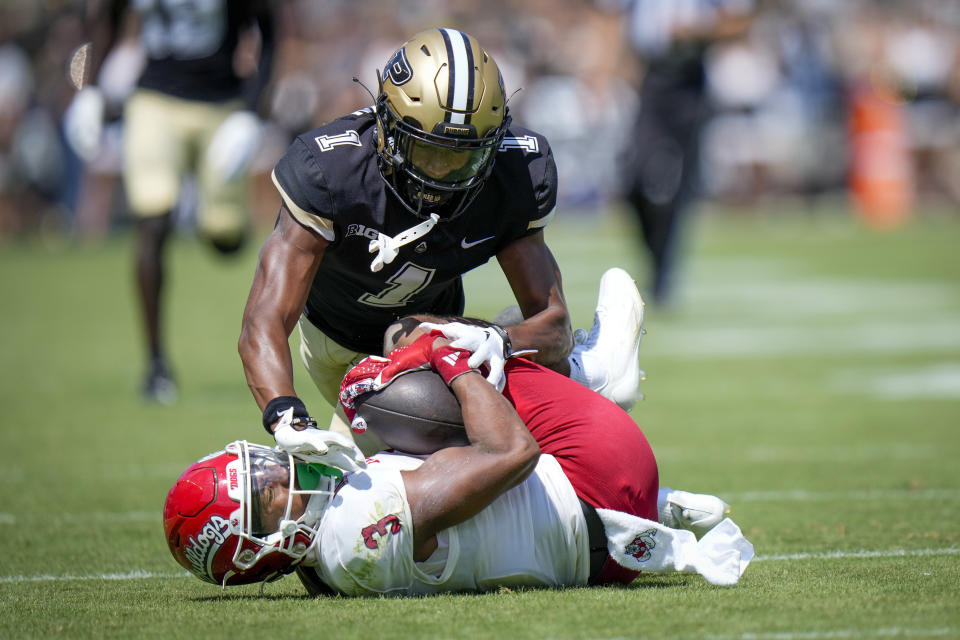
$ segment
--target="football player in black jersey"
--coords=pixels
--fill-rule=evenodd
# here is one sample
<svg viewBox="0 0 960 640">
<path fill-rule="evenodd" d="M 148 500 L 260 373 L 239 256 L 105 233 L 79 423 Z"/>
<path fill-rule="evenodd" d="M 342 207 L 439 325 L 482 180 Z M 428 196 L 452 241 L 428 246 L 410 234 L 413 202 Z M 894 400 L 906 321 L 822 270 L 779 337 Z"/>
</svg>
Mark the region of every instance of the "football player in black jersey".
<svg viewBox="0 0 960 640">
<path fill-rule="evenodd" d="M 514 293 L 524 319 L 516 325 L 490 332 L 501 350 L 537 349 L 536 361 L 591 386 L 624 405 L 632 403 L 639 371 L 636 361 L 642 320 L 642 303 L 632 280 L 620 269 L 606 275 L 600 304 L 628 305 L 628 310 L 598 315 L 593 330 L 576 346 L 562 289 L 560 270 L 544 239 L 543 230 L 555 213 L 557 171 L 549 144 L 542 135 L 512 123 L 500 73 L 494 60 L 471 35 L 453 29 L 435 28 L 417 34 L 392 55 L 383 70 L 373 108 L 362 109 L 297 137 L 271 175 L 283 199 L 275 230 L 265 242 L 244 313 L 239 348 L 247 380 L 270 432 L 281 415 L 292 407 L 295 415 L 305 419 L 310 415 L 295 393 L 288 337 L 299 326 L 302 359 L 325 399 L 336 407 L 339 384 L 346 370 L 365 355 L 381 353 L 385 328 L 408 314 L 461 315 L 465 306 L 462 274 L 496 257 Z M 350 434 L 347 424 L 333 424 L 333 429 Z"/>
<path fill-rule="evenodd" d="M 124 143 L 123 178 L 129 206 L 137 223 L 136 272 L 149 361 L 143 392 L 148 399 L 167 404 L 176 398 L 176 389 L 166 357 L 161 320 L 165 246 L 173 225 L 172 212 L 180 199 L 181 183 L 187 172 L 195 175 L 198 194 L 197 225 L 201 236 L 221 254 L 236 253 L 248 232 L 246 166 L 257 145 L 259 123 L 254 111 L 270 76 L 275 38 L 272 11 L 267 0 L 96 0 L 89 2 L 88 31 L 93 36 L 88 77 L 95 82 L 103 59 L 112 47 L 129 9 L 135 9 L 139 25 L 139 39 L 146 54 L 146 65 L 134 91 L 124 105 Z M 90 159 L 98 151 L 104 110 L 104 97 L 95 83 L 88 83 L 76 96 L 63 122 L 68 139 L 81 156 Z M 257 72 L 243 79 L 235 72 L 234 59 L 241 41 L 253 29 L 259 29 L 261 46 Z"/>
</svg>

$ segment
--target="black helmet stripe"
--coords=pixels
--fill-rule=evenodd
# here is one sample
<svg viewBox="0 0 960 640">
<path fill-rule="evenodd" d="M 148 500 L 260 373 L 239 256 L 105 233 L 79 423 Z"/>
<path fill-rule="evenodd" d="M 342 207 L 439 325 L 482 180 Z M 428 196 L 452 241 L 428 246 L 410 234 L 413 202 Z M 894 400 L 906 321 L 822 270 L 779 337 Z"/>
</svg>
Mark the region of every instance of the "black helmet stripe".
<svg viewBox="0 0 960 640">
<path fill-rule="evenodd" d="M 465 110 L 467 113 L 465 120 L 466 125 L 470 123 L 470 115 L 474 110 L 475 85 L 476 77 L 474 73 L 474 56 L 470 42 L 468 37 L 465 33 L 461 32 L 465 46 L 466 56 L 466 65 L 468 82 L 467 97 L 467 101 Z"/>
<path fill-rule="evenodd" d="M 470 113 L 473 109 L 475 86 L 475 80 L 473 72 L 474 57 L 468 36 L 463 32 L 451 29 L 440 28 L 445 44 L 448 62 L 448 82 L 445 121 L 458 124 L 470 124 Z"/>
</svg>

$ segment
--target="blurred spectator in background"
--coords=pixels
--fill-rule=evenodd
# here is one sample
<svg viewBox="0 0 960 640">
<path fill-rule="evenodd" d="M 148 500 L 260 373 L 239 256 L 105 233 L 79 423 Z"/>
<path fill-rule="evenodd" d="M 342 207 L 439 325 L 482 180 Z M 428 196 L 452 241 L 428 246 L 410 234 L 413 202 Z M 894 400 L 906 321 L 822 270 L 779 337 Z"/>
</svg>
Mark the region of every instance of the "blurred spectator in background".
<svg viewBox="0 0 960 640">
<path fill-rule="evenodd" d="M 279 203 L 268 174 L 296 135 L 337 117 L 369 98 L 351 77 L 375 85 L 374 71 L 406 35 L 441 24 L 474 32 L 499 61 L 514 114 L 551 139 L 559 174 L 558 217 L 610 212 L 609 202 L 624 192 L 618 174 L 625 170 L 651 260 L 652 291 L 669 298 L 670 262 L 685 207 L 698 195 L 726 206 L 719 210 L 787 211 L 783 201 L 799 196 L 805 204 L 846 204 L 872 227 L 889 211 L 888 221 L 903 223 L 917 206 L 945 205 L 955 211 L 960 195 L 960 2 L 949 0 L 493 0 L 481 4 L 460 0 L 282 0 L 269 3 L 279 25 L 271 97 L 256 106 L 269 112 L 251 162 L 253 223 L 272 226 Z M 6 0 L 0 3 L 0 237 L 70 229 L 76 236 L 98 238 L 117 227 L 127 206 L 119 181 L 125 144 L 122 111 L 158 38 L 147 36 L 150 12 L 167 12 L 180 23 L 192 6 L 229 7 L 232 14 L 249 3 L 223 0 L 137 0 L 143 11 L 96 21 L 95 16 L 111 16 L 110 0 Z M 85 163 L 66 145 L 58 124 L 76 91 L 70 80 L 84 80 L 95 74 L 107 117 Z M 273 36 L 264 28 L 244 30 L 233 45 L 204 61 L 169 56 L 183 74 L 212 69 L 232 56 L 233 76 L 248 76 L 252 88 L 265 82 Z M 94 34 L 84 32 L 84 15 L 90 24 L 113 27 L 117 44 L 110 51 L 84 49 L 68 64 L 77 45 Z M 174 215 L 181 230 L 207 224 L 202 205 L 194 217 L 195 189 L 187 189 Z M 79 126 L 71 137 L 92 139 L 99 128 Z M 174 91 L 148 83 L 152 95 Z M 205 156 L 194 148 L 189 155 L 202 165 Z M 203 37 L 184 37 L 199 47 Z M 616 149 L 626 143 L 628 153 L 618 156 Z"/>
<path fill-rule="evenodd" d="M 706 55 L 705 70 L 712 115 L 703 130 L 703 187 L 706 195 L 729 204 L 754 207 L 767 202 L 771 195 L 781 199 L 796 194 L 812 205 L 818 197 L 843 187 L 846 160 L 843 121 L 843 87 L 837 71 L 830 16 L 823 2 L 782 4 L 778 11 L 759 12 L 746 35 L 712 45 Z"/>
<path fill-rule="evenodd" d="M 68 152 L 58 125 L 64 107 L 72 93 L 64 79 L 62 68 L 81 32 L 80 12 L 68 6 L 51 9 L 42 4 L 22 1 L 0 3 L 0 236 L 47 231 L 59 232 L 76 196 L 75 157 Z"/>
<path fill-rule="evenodd" d="M 270 75 L 275 41 L 273 15 L 266 0 L 143 0 L 133 3 L 139 41 L 146 58 L 137 86 L 124 105 L 123 176 L 128 205 L 136 220 L 136 270 L 149 362 L 142 391 L 147 399 L 165 404 L 175 401 L 177 391 L 167 357 L 161 317 L 164 276 L 164 252 L 173 224 L 173 211 L 183 195 L 184 178 L 190 173 L 195 177 L 197 194 L 196 221 L 200 234 L 222 255 L 238 252 L 249 233 L 246 169 L 258 145 L 260 126 L 257 109 Z M 94 161 L 101 148 L 108 83 L 98 84 L 106 57 L 116 44 L 129 8 L 124 0 L 101 0 L 88 3 L 87 26 L 93 43 L 81 52 L 74 79 L 81 88 L 65 114 L 64 127 L 68 139 L 81 158 Z M 136 66 L 135 55 L 127 54 L 124 67 Z"/>
<path fill-rule="evenodd" d="M 960 3 L 954 3 L 952 7 L 927 2 L 919 5 L 913 11 L 890 22 L 880 55 L 888 72 L 889 83 L 904 102 L 905 129 L 910 143 L 918 195 L 925 200 L 949 199 L 955 204 L 960 202 L 960 156 L 956 153 L 960 142 L 960 28 Z"/>
<path fill-rule="evenodd" d="M 523 120 L 550 139 L 558 165 L 558 206 L 585 215 L 602 213 L 617 191 L 617 151 L 621 144 L 624 130 L 629 128 L 637 103 L 636 92 L 627 82 L 632 79 L 629 51 L 624 52 L 620 36 L 620 21 L 618 15 L 601 11 L 587 3 L 564 11 L 555 6 L 550 20 L 528 18 L 518 39 L 528 35 L 529 48 L 525 82 L 520 78 L 507 86 L 524 89 L 514 96 L 514 108 Z"/>
<path fill-rule="evenodd" d="M 749 26 L 754 7 L 752 0 L 604 0 L 604 5 L 621 4 L 626 35 L 643 64 L 639 106 L 632 136 L 627 141 L 622 160 L 626 200 L 637 215 L 643 240 L 650 257 L 651 277 L 649 288 L 653 301 L 664 304 L 670 296 L 679 224 L 696 196 L 700 157 L 700 132 L 709 114 L 704 63 L 709 45 L 717 40 L 743 35 Z"/>
</svg>

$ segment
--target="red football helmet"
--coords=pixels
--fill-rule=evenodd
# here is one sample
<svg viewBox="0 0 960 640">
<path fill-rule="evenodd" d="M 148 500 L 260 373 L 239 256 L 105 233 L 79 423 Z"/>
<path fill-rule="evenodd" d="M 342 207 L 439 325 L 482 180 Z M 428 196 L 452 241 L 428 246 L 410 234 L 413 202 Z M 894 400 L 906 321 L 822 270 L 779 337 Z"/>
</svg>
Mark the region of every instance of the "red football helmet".
<svg viewBox="0 0 960 640">
<path fill-rule="evenodd" d="M 164 528 L 171 553 L 179 563 L 204 581 L 225 586 L 270 581 L 292 571 L 305 555 L 316 537 L 322 513 L 332 497 L 341 472 L 325 465 L 304 462 L 285 452 L 244 441 L 237 441 L 191 465 L 181 476 L 167 496 L 164 509 Z"/>
</svg>

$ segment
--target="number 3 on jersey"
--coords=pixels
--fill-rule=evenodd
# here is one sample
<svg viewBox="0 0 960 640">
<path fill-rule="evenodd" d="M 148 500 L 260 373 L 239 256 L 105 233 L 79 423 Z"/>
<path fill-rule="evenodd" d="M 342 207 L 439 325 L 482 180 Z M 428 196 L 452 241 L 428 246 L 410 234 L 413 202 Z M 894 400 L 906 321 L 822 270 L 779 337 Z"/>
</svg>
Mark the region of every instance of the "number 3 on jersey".
<svg viewBox="0 0 960 640">
<path fill-rule="evenodd" d="M 367 293 L 360 297 L 358 301 L 363 304 L 378 307 L 397 307 L 406 305 L 413 297 L 430 283 L 436 270 L 422 267 L 411 262 L 406 262 L 391 276 L 386 280 L 387 286 L 376 295 Z"/>
</svg>

